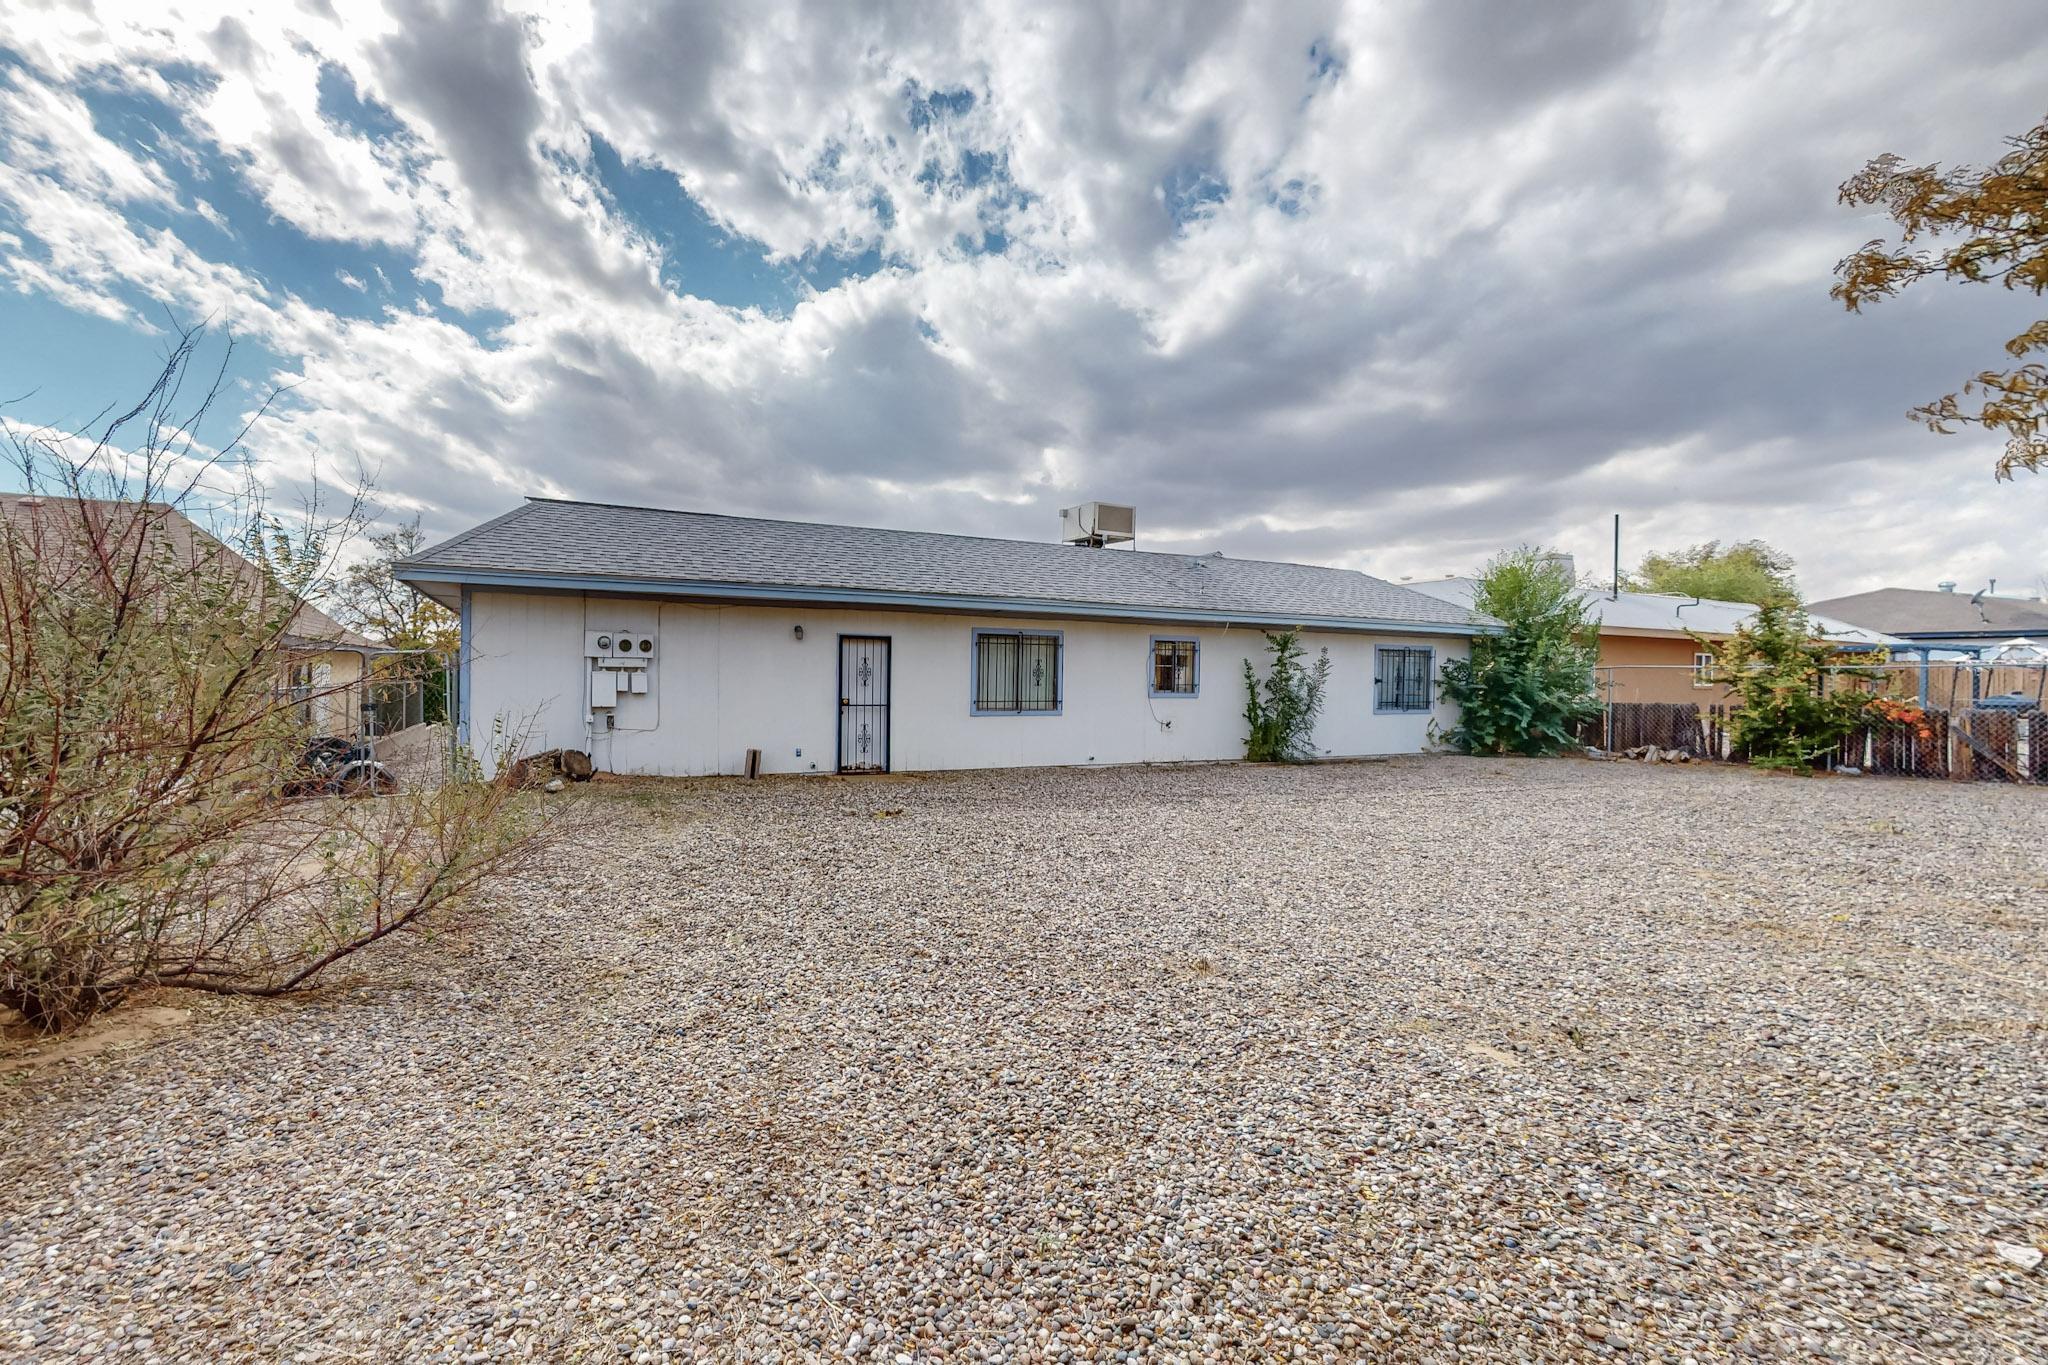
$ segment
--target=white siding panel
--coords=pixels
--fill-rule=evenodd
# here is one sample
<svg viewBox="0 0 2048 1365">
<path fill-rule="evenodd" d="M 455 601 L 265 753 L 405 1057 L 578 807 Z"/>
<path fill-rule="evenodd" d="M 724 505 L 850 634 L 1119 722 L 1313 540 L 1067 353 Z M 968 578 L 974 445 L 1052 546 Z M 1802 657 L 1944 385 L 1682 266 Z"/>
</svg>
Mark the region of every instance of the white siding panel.
<svg viewBox="0 0 2048 1365">
<path fill-rule="evenodd" d="M 584 747 L 582 717 L 587 714 L 587 669 L 582 655 L 583 603 L 578 597 L 480 593 L 471 594 L 468 720 L 472 747 L 488 761 L 505 746 L 522 753 L 553 746 Z"/>
<path fill-rule="evenodd" d="M 761 749 L 764 772 L 832 772 L 836 765 L 839 635 L 850 634 L 892 638 L 892 769 L 899 770 L 1241 759 L 1245 729 L 1243 663 L 1249 656 L 1263 675 L 1266 651 L 1257 630 L 818 609 L 696 605 L 600 596 L 526 594 L 478 589 L 472 596 L 471 722 L 480 749 L 494 735 L 523 735 L 525 751 L 558 746 L 585 748 L 608 771 L 672 775 L 738 773 L 748 747 Z M 1309 657 L 1327 646 L 1333 662 L 1331 689 L 1317 733 L 1317 746 L 1332 757 L 1420 752 L 1432 719 L 1447 727 L 1455 713 L 1440 704 L 1432 714 L 1376 715 L 1373 710 L 1373 648 L 1378 644 L 1423 643 L 1437 650 L 1437 663 L 1463 655 L 1467 643 L 1458 637 L 1309 633 Z M 1060 631 L 1066 671 L 1061 715 L 972 716 L 971 643 L 975 627 Z M 659 637 L 648 696 L 621 698 L 614 729 L 588 727 L 584 630 L 655 628 Z M 1198 639 L 1201 651 L 1199 696 L 1148 697 L 1150 642 L 1155 635 Z"/>
</svg>

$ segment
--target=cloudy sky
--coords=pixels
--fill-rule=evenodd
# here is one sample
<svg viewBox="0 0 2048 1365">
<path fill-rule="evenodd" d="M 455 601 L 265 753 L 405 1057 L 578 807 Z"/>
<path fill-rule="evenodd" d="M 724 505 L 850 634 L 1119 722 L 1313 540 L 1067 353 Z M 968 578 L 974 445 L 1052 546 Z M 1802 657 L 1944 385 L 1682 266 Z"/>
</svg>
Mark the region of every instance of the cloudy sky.
<svg viewBox="0 0 2048 1365">
<path fill-rule="evenodd" d="M 1627 557 L 1710 538 L 1764 537 L 1795 555 L 1812 595 L 1945 578 L 2033 585 L 2048 569 L 2048 479 L 1991 480 L 1998 440 L 1926 434 L 1903 413 L 1993 363 L 2041 301 L 1938 283 L 1854 318 L 1827 297 L 1834 262 L 1885 225 L 1835 204 L 1835 186 L 1872 154 L 1980 162 L 2048 110 L 2048 34 L 2034 0 L 1947 7 L 1877 0 L 1314 3 L 649 3 L 546 7 L 515 0 L 278 0 L 248 7 L 0 0 L 0 395 L 13 422 L 74 424 L 147 381 L 171 316 L 234 332 L 237 404 L 293 386 L 251 442 L 277 486 L 365 463 L 388 510 L 448 533 L 536 494 L 1051 539 L 1059 505 L 1090 498 L 1137 503 L 1145 545 L 1344 564 L 1395 577 L 1469 570 L 1502 543 L 1554 543 L 1604 568 L 1612 513 L 1623 513 Z"/>
</svg>

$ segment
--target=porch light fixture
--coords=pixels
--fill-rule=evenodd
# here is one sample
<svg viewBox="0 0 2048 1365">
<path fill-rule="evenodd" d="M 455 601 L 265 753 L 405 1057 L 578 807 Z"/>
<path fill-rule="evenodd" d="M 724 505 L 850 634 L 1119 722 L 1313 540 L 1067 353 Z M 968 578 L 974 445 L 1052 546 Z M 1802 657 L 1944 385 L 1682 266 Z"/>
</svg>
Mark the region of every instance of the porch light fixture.
<svg viewBox="0 0 2048 1365">
<path fill-rule="evenodd" d="M 804 637 L 804 627 L 800 624 L 796 624 L 793 629 L 794 638 L 800 642 Z"/>
</svg>

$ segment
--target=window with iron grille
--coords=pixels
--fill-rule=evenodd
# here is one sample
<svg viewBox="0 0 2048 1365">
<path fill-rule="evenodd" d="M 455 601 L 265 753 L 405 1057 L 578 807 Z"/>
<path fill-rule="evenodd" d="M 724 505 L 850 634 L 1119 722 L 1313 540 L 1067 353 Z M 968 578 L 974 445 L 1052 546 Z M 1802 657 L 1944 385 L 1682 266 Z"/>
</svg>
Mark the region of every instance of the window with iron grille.
<svg viewBox="0 0 2048 1365">
<path fill-rule="evenodd" d="M 1375 652 L 1375 710 L 1379 712 L 1428 712 L 1432 707 L 1434 649 L 1427 647 L 1378 647 Z"/>
<path fill-rule="evenodd" d="M 1061 635 L 1057 632 L 1036 633 L 976 630 L 973 636 L 973 715 L 1031 714 L 1058 714 L 1061 709 Z"/>
<path fill-rule="evenodd" d="M 1191 639 L 1154 638 L 1151 642 L 1150 695 L 1154 697 L 1193 696 L 1198 695 L 1198 641 Z"/>
<path fill-rule="evenodd" d="M 1712 679 L 1716 657 L 1710 652 L 1700 651 L 1694 653 L 1693 686 L 1697 688 L 1707 688 L 1713 686 Z"/>
</svg>

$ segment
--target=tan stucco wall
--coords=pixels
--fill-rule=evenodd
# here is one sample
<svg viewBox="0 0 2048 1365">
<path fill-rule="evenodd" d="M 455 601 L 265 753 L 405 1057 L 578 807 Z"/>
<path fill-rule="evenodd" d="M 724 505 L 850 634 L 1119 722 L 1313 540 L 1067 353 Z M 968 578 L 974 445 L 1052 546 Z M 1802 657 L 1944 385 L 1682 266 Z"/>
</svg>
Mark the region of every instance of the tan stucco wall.
<svg viewBox="0 0 2048 1365">
<path fill-rule="evenodd" d="M 318 661 L 330 665 L 332 685 L 338 688 L 346 686 L 348 690 L 335 693 L 327 699 L 326 719 L 332 733 L 353 735 L 361 725 L 360 707 L 363 699 L 361 689 L 357 685 L 364 676 L 364 660 L 360 654 L 352 652 L 335 652 L 318 656 Z"/>
<path fill-rule="evenodd" d="M 1694 686 L 1693 677 L 1694 654 L 1699 647 L 1690 639 L 1601 634 L 1600 677 L 1603 699 L 1619 702 L 1657 702 L 1715 704 L 1725 700 L 1723 688 Z"/>
<path fill-rule="evenodd" d="M 314 694 L 308 704 L 311 709 L 311 728 L 315 734 L 351 736 L 360 728 L 361 689 L 355 686 L 364 676 L 364 658 L 355 651 L 334 651 L 323 653 L 294 652 L 290 657 L 281 685 L 290 685 L 292 665 L 309 665 L 313 670 Z"/>
</svg>

